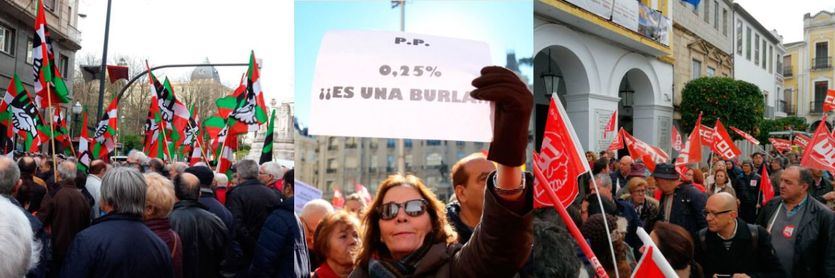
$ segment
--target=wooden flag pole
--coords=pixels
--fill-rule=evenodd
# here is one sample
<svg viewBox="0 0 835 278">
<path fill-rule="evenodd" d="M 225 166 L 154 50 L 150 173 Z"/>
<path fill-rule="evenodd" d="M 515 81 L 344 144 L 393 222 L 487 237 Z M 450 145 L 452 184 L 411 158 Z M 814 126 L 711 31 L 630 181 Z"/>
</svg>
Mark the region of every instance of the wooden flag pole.
<svg viewBox="0 0 835 278">
<path fill-rule="evenodd" d="M 168 142 L 165 131 L 165 127 L 164 122 L 165 124 L 164 118 L 162 122 L 161 120 L 160 129 L 161 130 L 163 137 L 163 143 L 165 147 L 165 149 L 169 159 L 172 159 L 170 151 L 168 144 Z"/>
<path fill-rule="evenodd" d="M 55 138 L 54 129 L 54 120 L 51 116 L 49 117 L 50 121 L 50 129 L 51 131 L 50 136 L 51 154 L 53 162 L 53 170 L 54 180 L 57 184 L 58 180 L 57 161 L 55 153 L 55 143 L 54 136 Z M 48 107 L 53 109 L 51 99 L 51 92 L 49 83 L 46 83 L 47 95 Z"/>
</svg>

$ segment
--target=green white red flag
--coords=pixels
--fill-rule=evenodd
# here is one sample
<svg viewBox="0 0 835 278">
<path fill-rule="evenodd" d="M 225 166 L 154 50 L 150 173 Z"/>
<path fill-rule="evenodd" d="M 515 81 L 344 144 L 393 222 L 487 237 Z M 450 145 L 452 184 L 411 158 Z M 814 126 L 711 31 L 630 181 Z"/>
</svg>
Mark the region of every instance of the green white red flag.
<svg viewBox="0 0 835 278">
<path fill-rule="evenodd" d="M 59 71 L 57 66 L 54 62 L 54 55 L 46 20 L 43 2 L 42 0 L 38 0 L 38 3 L 34 28 L 35 32 L 32 46 L 34 81 L 34 86 L 36 95 L 35 102 L 41 109 L 50 106 L 57 107 L 60 103 L 69 103 L 68 90 Z"/>
<path fill-rule="evenodd" d="M 81 131 L 78 142 L 77 159 L 78 157 L 78 169 L 86 172 L 89 168 L 91 160 L 92 155 L 90 145 L 92 141 L 89 137 L 87 129 L 87 113 L 86 110 L 83 114 L 83 119 L 82 123 L 80 127 Z"/>
<path fill-rule="evenodd" d="M 96 143 L 93 153 L 96 158 L 103 159 L 108 158 L 110 152 L 115 151 L 116 147 L 115 141 L 118 127 L 118 105 L 119 99 L 115 97 L 108 106 L 97 125 L 95 129 L 93 137 Z"/>
</svg>

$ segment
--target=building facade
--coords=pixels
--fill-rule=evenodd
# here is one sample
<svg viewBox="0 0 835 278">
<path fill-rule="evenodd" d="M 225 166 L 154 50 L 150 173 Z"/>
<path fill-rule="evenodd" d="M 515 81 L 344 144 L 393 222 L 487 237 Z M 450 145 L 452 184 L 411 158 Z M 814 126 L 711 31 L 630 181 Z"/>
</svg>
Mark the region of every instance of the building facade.
<svg viewBox="0 0 835 278">
<path fill-rule="evenodd" d="M 269 112 L 275 111 L 276 116 L 273 131 L 273 150 L 272 157 L 274 161 L 288 168 L 294 168 L 295 150 L 294 141 L 295 133 L 293 129 L 293 102 L 286 102 L 279 104 L 274 98 L 270 102 Z M 260 127 L 251 143 L 250 153 L 245 158 L 259 161 L 262 152 L 264 140 L 269 126 L 265 124 Z"/>
<path fill-rule="evenodd" d="M 795 102 L 791 104 L 796 107 L 798 116 L 805 117 L 807 122 L 815 124 L 821 119 L 822 107 L 828 89 L 835 89 L 835 71 L 832 64 L 832 54 L 835 49 L 833 45 L 835 41 L 835 12 L 821 11 L 813 15 L 808 13 L 804 15 L 804 37 L 803 41 L 787 44 L 787 53 L 784 59 L 784 65 L 787 71 L 791 71 L 791 76 L 786 78 L 784 82 L 786 93 L 791 95 Z"/>
<path fill-rule="evenodd" d="M 674 1 L 673 34 L 673 51 L 675 59 L 674 68 L 674 107 L 678 108 L 681 104 L 683 87 L 690 81 L 702 77 L 722 76 L 733 77 L 733 56 L 732 5 L 731 0 L 704 0 L 695 8 L 682 1 Z M 680 120 L 681 116 L 680 112 L 677 108 L 673 116 L 674 120 Z"/>
<path fill-rule="evenodd" d="M 29 91 L 33 90 L 33 52 L 32 40 L 35 35 L 34 26 L 37 1 L 25 0 L 0 0 L 0 84 L 6 87 L 15 72 Z M 72 96 L 72 78 L 75 66 L 75 53 L 81 49 L 81 32 L 76 28 L 78 20 L 78 0 L 44 0 L 48 28 L 52 41 L 55 62 L 63 76 L 68 89 Z"/>
<path fill-rule="evenodd" d="M 534 88 L 536 149 L 540 145 L 549 102 L 552 95 L 556 94 L 562 102 L 584 149 L 596 151 L 605 149 L 613 139 L 614 134 L 604 137 L 604 128 L 613 111 L 618 111 L 619 125 L 641 140 L 669 152 L 673 110 L 673 76 L 672 21 L 673 1 L 620 1 L 536 0 L 534 6 Z"/>
<path fill-rule="evenodd" d="M 777 107 L 785 102 L 783 91 L 782 59 L 785 49 L 782 45 L 782 38 L 774 31 L 769 31 L 740 5 L 735 3 L 733 6 L 734 14 L 734 79 L 742 80 L 756 85 L 763 92 L 765 109 L 765 118 L 786 117 L 785 111 L 778 111 Z"/>
</svg>

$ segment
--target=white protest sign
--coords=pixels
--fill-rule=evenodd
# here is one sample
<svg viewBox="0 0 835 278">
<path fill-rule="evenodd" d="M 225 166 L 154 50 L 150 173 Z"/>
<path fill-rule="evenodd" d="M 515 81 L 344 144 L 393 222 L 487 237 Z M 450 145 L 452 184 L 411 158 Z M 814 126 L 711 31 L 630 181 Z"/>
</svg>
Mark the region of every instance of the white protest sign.
<svg viewBox="0 0 835 278">
<path fill-rule="evenodd" d="M 400 32 L 362 31 L 330 31 L 324 35 L 317 59 L 312 88 L 310 126 L 310 133 L 317 135 L 472 141 L 490 142 L 492 137 L 492 125 L 491 102 L 472 99 L 468 93 L 474 89 L 470 82 L 478 76 L 481 68 L 491 64 L 488 44 L 482 42 Z"/>
<path fill-rule="evenodd" d="M 294 210 L 297 214 L 301 213 L 303 207 L 307 203 L 313 200 L 322 198 L 322 191 L 314 187 L 304 183 L 298 180 L 294 180 Z"/>
</svg>

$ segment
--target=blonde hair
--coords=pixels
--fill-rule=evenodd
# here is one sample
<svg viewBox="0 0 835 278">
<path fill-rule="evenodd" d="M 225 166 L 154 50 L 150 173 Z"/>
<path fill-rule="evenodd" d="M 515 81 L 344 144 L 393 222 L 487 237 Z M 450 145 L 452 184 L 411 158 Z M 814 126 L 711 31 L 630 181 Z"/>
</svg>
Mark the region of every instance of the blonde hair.
<svg viewBox="0 0 835 278">
<path fill-rule="evenodd" d="M 147 181 L 146 202 L 146 211 L 150 208 L 153 212 L 147 217 L 151 219 L 160 218 L 164 218 L 168 216 L 172 210 L 176 200 L 173 183 L 168 179 L 157 173 L 148 173 L 143 175 Z"/>
<path fill-rule="evenodd" d="M 639 186 L 643 186 L 647 187 L 648 186 L 648 182 L 644 179 L 639 177 L 634 177 L 628 180 L 627 184 L 628 192 L 632 193 L 633 192 L 638 189 Z"/>
</svg>

